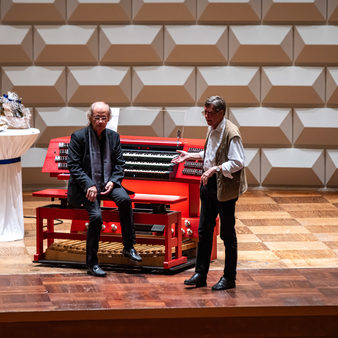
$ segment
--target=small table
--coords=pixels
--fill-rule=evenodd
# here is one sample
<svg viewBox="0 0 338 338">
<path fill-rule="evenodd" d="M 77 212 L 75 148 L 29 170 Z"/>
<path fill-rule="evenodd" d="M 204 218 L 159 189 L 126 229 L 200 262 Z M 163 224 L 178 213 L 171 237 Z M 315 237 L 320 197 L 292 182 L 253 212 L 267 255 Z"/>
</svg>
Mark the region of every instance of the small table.
<svg viewBox="0 0 338 338">
<path fill-rule="evenodd" d="M 11 241 L 23 239 L 24 235 L 23 203 L 22 198 L 22 179 L 21 156 L 28 150 L 38 137 L 40 130 L 33 128 L 27 129 L 9 129 L 0 132 L 0 189 L 1 193 L 0 212 L 0 241 Z"/>
</svg>

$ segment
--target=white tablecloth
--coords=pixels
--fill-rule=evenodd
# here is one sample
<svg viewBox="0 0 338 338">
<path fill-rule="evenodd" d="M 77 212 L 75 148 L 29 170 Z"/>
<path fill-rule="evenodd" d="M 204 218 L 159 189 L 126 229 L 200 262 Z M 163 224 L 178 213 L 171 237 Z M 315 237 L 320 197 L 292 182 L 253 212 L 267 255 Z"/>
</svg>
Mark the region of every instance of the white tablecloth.
<svg viewBox="0 0 338 338">
<path fill-rule="evenodd" d="M 21 161 L 21 157 L 31 146 L 34 143 L 40 132 L 38 129 L 32 128 L 28 129 L 10 129 L 0 132 L 0 241 L 10 241 L 23 239 L 24 235 L 23 205 L 22 196 L 22 182 Z"/>
</svg>

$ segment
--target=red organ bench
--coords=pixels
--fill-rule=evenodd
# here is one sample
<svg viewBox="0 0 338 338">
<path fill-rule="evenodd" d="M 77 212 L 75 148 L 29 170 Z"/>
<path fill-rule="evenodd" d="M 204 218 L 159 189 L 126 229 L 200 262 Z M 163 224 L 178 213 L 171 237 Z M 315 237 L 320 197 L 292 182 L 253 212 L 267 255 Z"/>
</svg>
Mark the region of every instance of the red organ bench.
<svg viewBox="0 0 338 338">
<path fill-rule="evenodd" d="M 204 140 L 125 136 L 121 136 L 121 144 L 124 158 L 126 162 L 123 186 L 128 189 L 135 192 L 131 197 L 133 205 L 137 244 L 144 244 L 158 248 L 161 244 L 164 249 L 164 257 L 160 263 L 163 269 L 177 268 L 185 265 L 191 267 L 195 259 L 198 234 L 199 212 L 199 188 L 202 165 L 202 161 L 188 161 L 178 164 L 171 163 L 172 158 L 177 157 L 177 150 L 193 151 L 197 152 L 203 150 Z M 83 241 L 81 251 L 85 250 L 86 226 L 88 222 L 88 216 L 85 209 L 75 209 L 67 206 L 67 189 L 47 189 L 33 193 L 34 196 L 61 200 L 59 204 L 55 204 L 39 207 L 36 211 L 37 218 L 36 225 L 36 253 L 34 257 L 34 262 L 42 262 L 58 260 L 66 261 L 65 256 L 48 258 L 48 249 L 53 252 L 54 239 L 59 239 L 71 241 Z M 51 139 L 42 171 L 59 180 L 68 180 L 67 158 L 70 136 Z M 118 212 L 115 204 L 110 201 L 102 201 L 103 226 L 100 241 L 105 242 L 122 242 Z M 70 232 L 54 231 L 54 219 L 65 219 L 72 220 Z M 214 240 L 212 259 L 217 258 L 217 245 L 218 223 L 217 225 Z M 143 259 L 142 265 L 159 265 L 152 260 Z M 47 238 L 47 250 L 44 252 L 44 242 Z M 154 255 L 158 257 L 158 251 L 154 250 Z M 190 253 L 185 256 L 184 248 Z M 44 226 L 44 220 L 48 223 Z M 69 260 L 73 259 L 71 254 Z"/>
</svg>

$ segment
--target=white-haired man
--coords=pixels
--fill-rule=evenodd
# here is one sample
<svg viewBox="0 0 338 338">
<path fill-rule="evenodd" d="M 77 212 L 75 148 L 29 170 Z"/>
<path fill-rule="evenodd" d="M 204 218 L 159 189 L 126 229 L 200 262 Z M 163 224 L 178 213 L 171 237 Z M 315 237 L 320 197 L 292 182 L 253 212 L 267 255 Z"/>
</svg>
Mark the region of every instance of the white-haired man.
<svg viewBox="0 0 338 338">
<path fill-rule="evenodd" d="M 89 274 L 99 277 L 105 277 L 106 273 L 98 264 L 98 259 L 97 255 L 101 228 L 102 224 L 102 215 L 100 205 L 100 199 L 112 199 L 117 204 L 119 211 L 123 242 L 124 247 L 123 251 L 123 255 L 134 261 L 143 261 L 134 248 L 135 238 L 132 207 L 130 198 L 128 194 L 121 184 L 124 174 L 123 170 L 125 162 L 122 153 L 119 134 L 113 130 L 105 129 L 110 118 L 110 106 L 104 102 L 95 102 L 91 106 L 88 116 L 89 122 L 88 126 L 73 133 L 69 144 L 67 165 L 70 173 L 70 178 L 68 186 L 68 200 L 71 206 L 78 206 L 83 205 L 89 213 L 89 224 L 87 232 L 86 251 L 86 262 Z"/>
</svg>

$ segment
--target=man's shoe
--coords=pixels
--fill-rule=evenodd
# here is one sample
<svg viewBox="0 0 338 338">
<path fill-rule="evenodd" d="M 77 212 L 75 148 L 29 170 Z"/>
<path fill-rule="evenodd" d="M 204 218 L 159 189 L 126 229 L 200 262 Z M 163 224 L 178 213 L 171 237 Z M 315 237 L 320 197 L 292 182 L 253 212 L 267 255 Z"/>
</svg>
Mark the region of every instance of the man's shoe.
<svg viewBox="0 0 338 338">
<path fill-rule="evenodd" d="M 137 253 L 137 251 L 133 248 L 128 249 L 124 248 L 122 252 L 123 256 L 129 258 L 129 259 L 137 262 L 141 262 L 142 260 L 141 256 Z"/>
<path fill-rule="evenodd" d="M 185 285 L 199 287 L 203 287 L 207 286 L 206 277 L 200 274 L 200 273 L 196 273 L 189 279 L 184 281 L 184 283 Z"/>
<path fill-rule="evenodd" d="M 99 265 L 93 265 L 92 267 L 88 267 L 88 269 L 87 273 L 94 276 L 99 277 L 106 277 L 106 272 L 101 269 Z"/>
<path fill-rule="evenodd" d="M 228 280 L 223 276 L 218 280 L 220 281 L 213 286 L 212 285 L 212 290 L 218 291 L 219 290 L 224 290 L 229 289 L 237 287 L 236 286 L 235 280 Z"/>
</svg>

